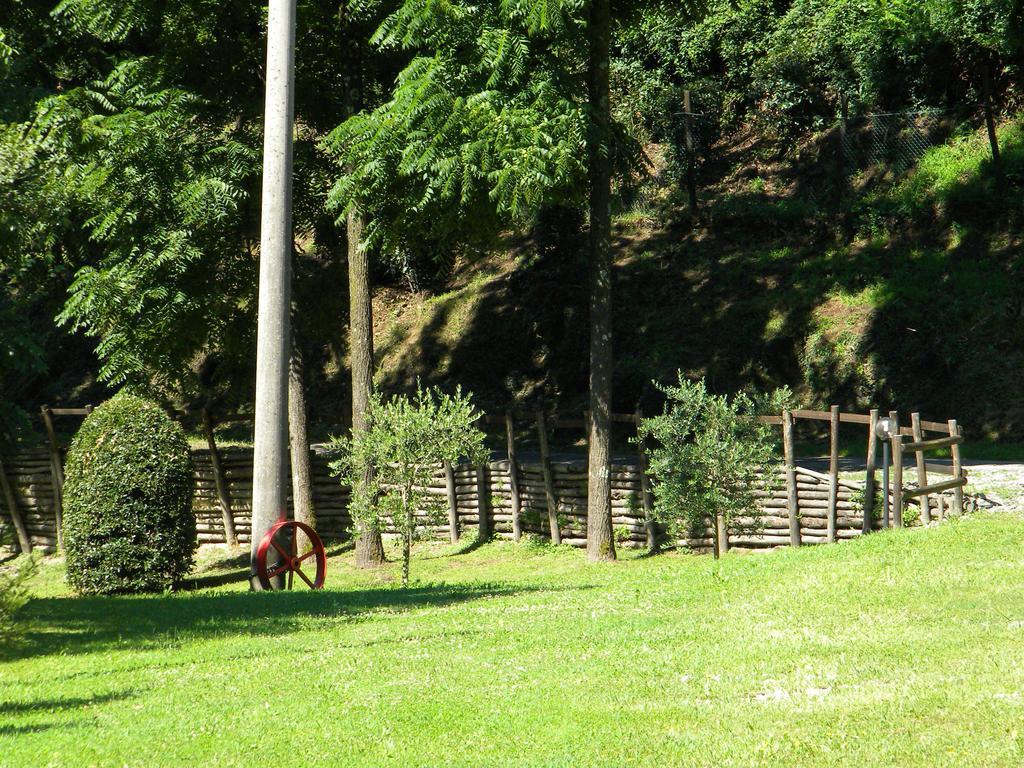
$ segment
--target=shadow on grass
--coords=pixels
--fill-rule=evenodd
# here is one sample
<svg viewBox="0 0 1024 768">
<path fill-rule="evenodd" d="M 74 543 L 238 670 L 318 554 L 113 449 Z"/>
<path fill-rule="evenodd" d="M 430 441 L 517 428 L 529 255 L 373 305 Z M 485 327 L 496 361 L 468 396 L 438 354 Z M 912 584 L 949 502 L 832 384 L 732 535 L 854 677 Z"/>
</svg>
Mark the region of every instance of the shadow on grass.
<svg viewBox="0 0 1024 768">
<path fill-rule="evenodd" d="M 134 687 L 89 697 L 75 697 L 40 699 L 22 702 L 0 702 L 0 715 L 6 719 L 43 713 L 54 715 L 64 715 L 74 711 L 132 698 L 139 694 Z M 16 736 L 68 727 L 70 723 L 65 719 L 40 723 L 18 724 L 8 722 L 0 726 L 0 736 Z"/>
<path fill-rule="evenodd" d="M 250 554 L 247 548 L 243 551 L 203 563 L 197 573 L 188 575 L 178 586 L 179 591 L 189 592 L 224 586 L 235 583 L 247 583 L 250 575 Z M 351 541 L 325 543 L 325 552 L 328 559 L 333 558 L 353 549 L 354 545 Z"/>
<path fill-rule="evenodd" d="M 112 692 L 89 697 L 75 697 L 44 699 L 27 702 L 0 702 L 0 715 L 18 715 L 43 710 L 48 711 L 76 709 L 87 706 L 92 706 L 125 699 L 136 695 L 137 691 L 131 687 L 120 691 Z"/>
<path fill-rule="evenodd" d="M 495 539 L 494 535 L 487 537 L 480 537 L 468 538 L 453 547 L 451 551 L 444 553 L 443 557 L 451 557 L 469 554 L 479 549 Z"/>
<path fill-rule="evenodd" d="M 99 652 L 116 648 L 142 650 L 164 647 L 177 641 L 242 635 L 253 636 L 277 636 L 297 631 L 319 622 L 357 622 L 378 615 L 428 607 L 437 608 L 479 599 L 541 591 L 535 588 L 483 583 L 472 585 L 429 585 L 407 588 L 377 588 L 343 591 L 244 592 L 188 593 L 147 596 L 115 597 L 89 596 L 33 599 L 20 613 L 19 619 L 25 631 L 22 641 L 0 650 L 0 660 L 7 661 L 48 655 Z"/>
</svg>

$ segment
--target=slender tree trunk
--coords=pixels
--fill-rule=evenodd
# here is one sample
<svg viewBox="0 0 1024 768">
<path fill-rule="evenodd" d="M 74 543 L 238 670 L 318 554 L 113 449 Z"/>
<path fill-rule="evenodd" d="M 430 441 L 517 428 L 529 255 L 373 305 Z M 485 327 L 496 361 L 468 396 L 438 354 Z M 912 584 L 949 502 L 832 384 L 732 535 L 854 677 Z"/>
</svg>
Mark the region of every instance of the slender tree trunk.
<svg viewBox="0 0 1024 768">
<path fill-rule="evenodd" d="M 587 551 L 589 560 L 613 560 L 615 555 L 611 516 L 610 481 L 610 438 L 612 383 L 611 275 L 610 212 L 611 180 L 609 148 L 610 106 L 609 73 L 610 39 L 610 0 L 592 0 L 588 30 L 590 48 L 589 79 L 590 127 L 588 138 L 590 174 L 590 247 L 591 276 L 590 315 L 590 380 Z"/>
<path fill-rule="evenodd" d="M 228 487 L 226 483 L 218 449 L 215 440 L 213 420 L 209 408 L 203 408 L 203 427 L 208 447 L 218 501 L 221 508 L 226 544 L 230 547 L 238 546 L 237 534 L 235 529 Z"/>
<path fill-rule="evenodd" d="M 373 351 L 372 306 L 367 252 L 361 247 L 364 222 L 358 214 L 350 211 L 347 221 L 350 311 L 349 339 L 352 385 L 352 434 L 367 430 L 369 405 L 373 390 Z M 385 560 L 380 530 L 367 523 L 360 523 L 357 528 L 356 543 L 356 566 L 367 568 L 381 565 Z M 367 467 L 363 482 L 362 489 L 353 489 L 353 494 L 362 493 L 370 484 L 372 467 Z"/>
<path fill-rule="evenodd" d="M 302 361 L 299 354 L 293 349 L 289 373 L 288 391 L 289 409 L 289 437 L 291 462 L 292 496 L 294 519 L 315 528 L 316 522 L 313 493 L 308 431 L 308 415 L 305 392 Z M 299 533 L 298 547 L 300 552 L 305 552 L 311 544 L 305 534 Z"/>
<path fill-rule="evenodd" d="M 407 588 L 409 584 L 412 539 L 414 530 L 414 514 L 409 500 L 411 491 L 407 488 L 403 488 L 402 497 L 403 510 L 405 515 L 405 529 L 403 533 L 402 570 L 402 584 L 403 588 Z"/>
<path fill-rule="evenodd" d="M 255 406 L 253 502 L 251 546 L 251 570 L 255 577 L 257 548 L 265 533 L 285 511 L 288 456 L 287 396 L 290 343 L 290 270 L 293 246 L 292 231 L 292 164 L 295 19 L 296 0 L 269 0 L 260 253 Z M 251 578 L 252 587 L 259 590 L 260 580 Z"/>
</svg>

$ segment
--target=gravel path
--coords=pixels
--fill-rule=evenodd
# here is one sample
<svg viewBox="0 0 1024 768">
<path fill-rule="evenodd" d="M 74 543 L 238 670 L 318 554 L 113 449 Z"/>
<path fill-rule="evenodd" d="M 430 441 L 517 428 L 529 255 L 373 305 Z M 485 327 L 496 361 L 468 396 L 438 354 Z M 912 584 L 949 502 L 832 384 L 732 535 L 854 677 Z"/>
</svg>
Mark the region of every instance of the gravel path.
<svg viewBox="0 0 1024 768">
<path fill-rule="evenodd" d="M 963 464 L 969 477 L 968 493 L 978 495 L 978 507 L 1024 511 L 1024 461 L 994 461 L 964 459 Z M 865 459 L 851 458 L 841 458 L 840 463 L 840 474 L 846 479 L 862 480 L 865 467 Z M 799 465 L 821 472 L 827 472 L 829 464 L 828 457 L 800 459 Z M 904 458 L 904 476 L 909 481 L 916 481 L 915 459 L 912 454 Z M 928 459 L 929 463 L 950 465 L 950 459 Z"/>
</svg>

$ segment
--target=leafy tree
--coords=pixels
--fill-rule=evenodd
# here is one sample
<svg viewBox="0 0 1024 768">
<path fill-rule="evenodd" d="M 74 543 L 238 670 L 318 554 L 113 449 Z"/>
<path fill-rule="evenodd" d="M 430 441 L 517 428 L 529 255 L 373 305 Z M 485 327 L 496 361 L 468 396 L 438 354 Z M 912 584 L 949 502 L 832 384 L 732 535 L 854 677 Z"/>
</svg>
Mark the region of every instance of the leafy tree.
<svg viewBox="0 0 1024 768">
<path fill-rule="evenodd" d="M 18 152 L 10 174 L 0 173 L 0 200 L 14 199 L 16 205 L 2 209 L 5 226 L 0 241 L 4 263 L 16 259 L 51 264 L 74 277 L 60 320 L 97 338 L 101 378 L 107 382 L 145 381 L 169 396 L 186 400 L 242 402 L 250 398 L 252 354 L 261 119 L 264 6 L 254 0 L 230 0 L 224 3 L 66 0 L 57 6 L 40 0 L 8 0 L 13 12 L 3 17 L 3 55 L 0 59 L 0 156 Z M 341 80 L 350 59 L 337 7 L 316 2 L 301 7 L 296 109 L 301 127 L 296 141 L 295 229 L 300 251 L 332 247 L 338 241 L 324 206 L 329 160 L 315 149 L 323 131 L 344 115 L 341 91 L 323 86 Z M 316 315 L 322 300 L 299 310 Z"/>
<path fill-rule="evenodd" d="M 408 586 L 412 543 L 424 528 L 443 514 L 444 500 L 428 492 L 427 487 L 441 462 L 458 463 L 461 459 L 477 465 L 487 459 L 483 433 L 475 426 L 480 415 L 471 402 L 471 398 L 457 390 L 453 397 L 436 390 L 419 388 L 414 397 L 398 396 L 386 401 L 375 395 L 370 402 L 368 429 L 353 433 L 352 438 L 336 438 L 331 445 L 341 456 L 330 465 L 343 483 L 353 489 L 349 510 L 354 522 L 379 531 L 390 525 L 402 538 L 402 584 Z M 374 469 L 367 481 L 367 467 Z"/>
<path fill-rule="evenodd" d="M 781 389 L 766 396 L 737 395 L 730 397 L 709 392 L 704 381 L 687 381 L 680 372 L 677 385 L 657 386 L 667 397 L 664 413 L 642 420 L 636 440 L 652 438 L 658 443 L 649 453 L 655 503 L 655 517 L 666 524 L 675 537 L 690 536 L 696 530 L 711 528 L 716 539 L 715 554 L 720 551 L 717 540 L 717 520 L 721 517 L 727 529 L 737 530 L 741 518 L 755 511 L 758 492 L 769 491 L 776 480 L 776 438 L 773 427 L 758 422 L 757 415 L 780 413 L 790 396 L 789 390 Z"/>
<path fill-rule="evenodd" d="M 590 201 L 592 282 L 592 394 L 591 465 L 594 469 L 591 502 L 593 557 L 614 557 L 607 473 L 611 392 L 610 301 L 610 181 L 617 170 L 636 168 L 639 151 L 623 132 L 612 130 L 608 79 L 611 23 L 609 0 L 545 2 L 522 0 L 476 4 L 407 1 L 385 20 L 372 40 L 379 45 L 420 51 L 399 76 L 391 98 L 377 108 L 345 122 L 327 140 L 344 170 L 329 199 L 339 210 L 358 210 L 368 214 L 367 245 L 398 261 L 415 262 L 420 251 L 451 254 L 460 243 L 487 240 L 503 226 L 527 220 L 546 204 Z"/>
<path fill-rule="evenodd" d="M 694 89 L 707 111 L 719 115 L 724 124 L 756 119 L 763 129 L 785 132 L 821 128 L 833 121 L 840 92 L 846 94 L 856 108 L 889 110 L 920 104 L 942 105 L 972 102 L 981 60 L 991 55 L 1001 67 L 1003 89 L 1020 72 L 1021 0 L 890 0 L 866 3 L 859 0 L 710 0 L 696 4 L 644 2 L 639 13 L 620 26 L 620 41 L 613 64 L 620 103 L 634 111 L 634 120 L 664 139 L 672 137 L 672 113 L 679 111 L 681 88 Z"/>
<path fill-rule="evenodd" d="M 357 210 L 367 216 L 366 244 L 384 258 L 411 265 L 469 241 L 484 241 L 510 222 L 527 220 L 544 201 L 582 201 L 585 175 L 586 114 L 579 96 L 583 72 L 579 46 L 582 27 L 578 2 L 544 3 L 535 8 L 530 2 L 441 3 L 407 0 L 385 19 L 370 42 L 384 50 L 406 50 L 415 54 L 398 76 L 391 96 L 374 109 L 356 115 L 339 126 L 325 141 L 342 170 L 328 200 L 339 211 Z"/>
</svg>

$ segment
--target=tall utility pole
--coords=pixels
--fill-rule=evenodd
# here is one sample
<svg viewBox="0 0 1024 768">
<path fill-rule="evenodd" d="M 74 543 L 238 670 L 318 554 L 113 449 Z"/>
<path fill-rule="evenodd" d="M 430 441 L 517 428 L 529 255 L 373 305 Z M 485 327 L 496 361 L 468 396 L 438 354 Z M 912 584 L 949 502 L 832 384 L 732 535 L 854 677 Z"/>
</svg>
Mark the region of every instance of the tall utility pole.
<svg viewBox="0 0 1024 768">
<path fill-rule="evenodd" d="M 292 159 L 294 92 L 294 59 L 296 0 L 268 0 L 268 15 L 266 84 L 256 371 L 253 498 L 251 552 L 252 573 L 255 574 L 256 550 L 267 530 L 285 512 L 289 461 L 288 432 L 288 370 L 290 355 L 290 275 L 293 246 L 292 213 Z M 258 590 L 259 580 L 253 577 L 250 583 Z"/>
</svg>

